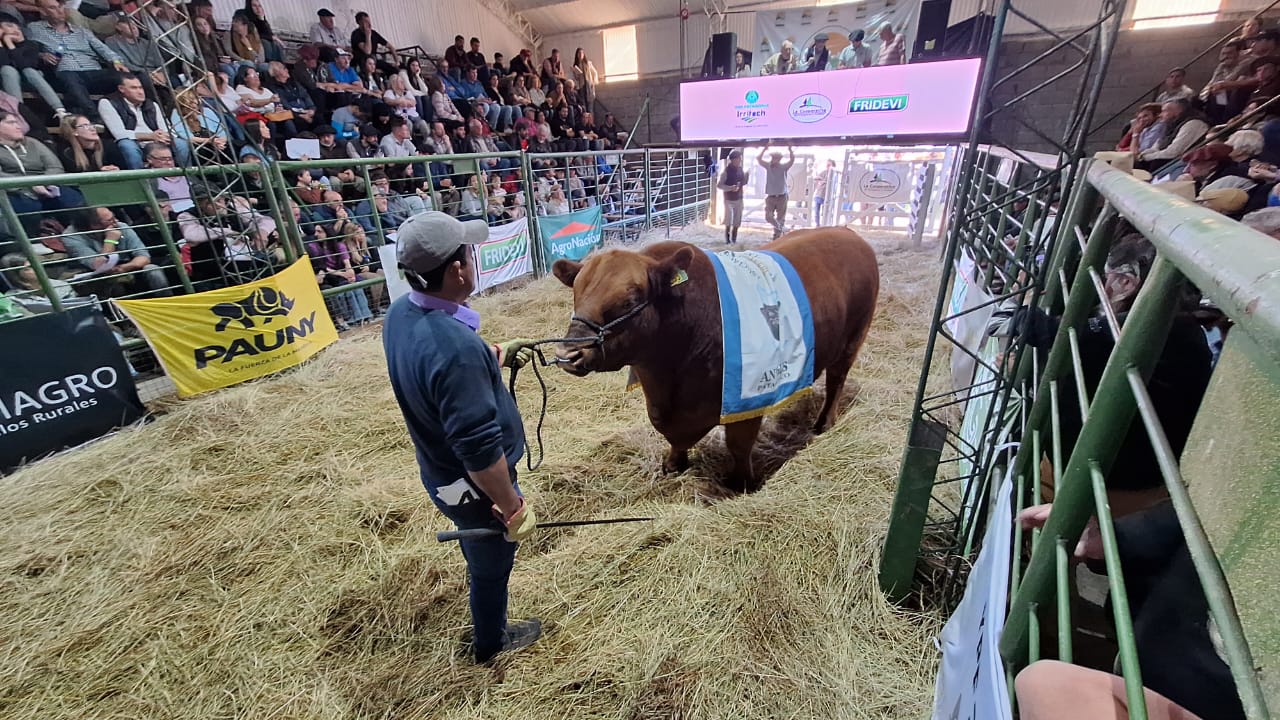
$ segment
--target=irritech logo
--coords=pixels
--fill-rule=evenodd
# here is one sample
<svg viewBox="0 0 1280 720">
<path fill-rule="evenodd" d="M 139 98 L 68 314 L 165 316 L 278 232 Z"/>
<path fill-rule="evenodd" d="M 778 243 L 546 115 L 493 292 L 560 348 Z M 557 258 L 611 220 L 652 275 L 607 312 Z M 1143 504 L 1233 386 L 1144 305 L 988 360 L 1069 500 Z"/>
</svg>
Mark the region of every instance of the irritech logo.
<svg viewBox="0 0 1280 720">
<path fill-rule="evenodd" d="M 789 105 L 789 115 L 795 121 L 803 123 L 812 123 L 817 122 L 825 118 L 830 114 L 832 107 L 830 100 L 825 96 L 814 93 L 808 93 L 797 98 Z"/>
<path fill-rule="evenodd" d="M 734 106 L 736 116 L 740 124 L 747 125 L 754 123 L 765 118 L 768 104 L 759 102 L 760 98 L 760 94 L 754 90 L 750 90 L 744 95 L 745 104 L 739 104 Z"/>
<path fill-rule="evenodd" d="M 863 98 L 856 98 L 850 101 L 849 110 L 850 114 L 872 112 L 902 111 L 907 108 L 909 95 L 901 95 Z"/>
</svg>

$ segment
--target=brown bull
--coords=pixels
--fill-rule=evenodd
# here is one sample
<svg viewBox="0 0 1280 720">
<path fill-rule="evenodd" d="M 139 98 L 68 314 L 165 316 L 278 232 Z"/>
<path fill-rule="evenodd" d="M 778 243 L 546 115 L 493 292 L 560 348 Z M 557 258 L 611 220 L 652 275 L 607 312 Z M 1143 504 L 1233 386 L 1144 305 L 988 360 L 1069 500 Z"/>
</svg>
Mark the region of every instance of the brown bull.
<svg viewBox="0 0 1280 720">
<path fill-rule="evenodd" d="M 559 345 L 556 355 L 564 370 L 578 376 L 630 367 L 643 388 L 652 425 L 672 446 L 662 468 L 669 473 L 687 469 L 689 449 L 720 423 L 723 368 L 722 322 L 714 267 L 702 250 L 683 242 L 662 242 L 638 252 L 610 250 L 595 254 L 582 263 L 562 259 L 553 265 L 555 277 L 574 289 L 574 316 L 566 337 L 592 338 L 604 334 L 604 342 Z M 826 398 L 814 428 L 820 434 L 836 421 L 838 398 L 872 320 L 879 289 L 879 275 L 874 251 L 859 235 L 842 227 L 795 231 L 762 248 L 779 253 L 791 263 L 806 289 L 813 316 L 815 346 L 814 378 L 826 370 Z M 734 463 L 725 484 L 741 491 L 752 485 L 751 452 L 763 418 L 756 418 L 725 425 L 725 440 Z"/>
</svg>

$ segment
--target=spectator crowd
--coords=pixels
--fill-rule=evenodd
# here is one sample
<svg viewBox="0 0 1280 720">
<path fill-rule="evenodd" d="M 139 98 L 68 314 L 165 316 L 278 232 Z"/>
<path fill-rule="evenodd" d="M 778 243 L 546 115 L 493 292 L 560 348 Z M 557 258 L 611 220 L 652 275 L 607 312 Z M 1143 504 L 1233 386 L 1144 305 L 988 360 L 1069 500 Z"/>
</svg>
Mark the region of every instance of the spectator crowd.
<svg viewBox="0 0 1280 720">
<path fill-rule="evenodd" d="M 0 178 L 33 177 L 128 169 L 203 168 L 200 179 L 164 176 L 151 181 L 162 218 L 147 203 L 86 212 L 85 194 L 74 182 L 36 185 L 7 193 L 23 229 L 60 292 L 98 297 L 166 295 L 187 275 L 196 290 L 241 282 L 276 271 L 286 261 L 285 242 L 271 215 L 263 174 L 279 159 L 339 161 L 386 159 L 387 163 L 333 163 L 289 176 L 291 208 L 321 286 L 330 287 L 376 278 L 381 272 L 376 252 L 405 218 L 430 208 L 494 223 L 620 201 L 621 188 L 606 187 L 629 133 L 611 113 L 596 114 L 597 69 L 580 47 L 568 63 L 556 49 L 539 63 L 529 49 L 487 57 L 478 38 L 458 36 L 438 59 L 400 52 L 375 28 L 368 12 L 355 13 L 353 31 L 341 30 L 334 12 L 321 7 L 304 41 L 273 29 L 261 0 L 249 0 L 229 18 L 216 18 L 211 0 L 134 2 L 127 0 L 0 0 Z M 0 218 L 0 289 L 20 308 L 48 305 L 10 227 Z M 377 314 L 381 288 L 335 295 L 340 320 L 360 323 Z M 517 151 L 536 153 L 600 152 L 575 159 L 535 159 L 528 179 L 517 156 L 457 162 L 448 156 Z M 314 141 L 319 157 L 290 154 L 290 139 Z M 183 274 L 167 262 L 166 233 L 180 250 Z M 214 169 L 236 163 L 264 166 L 238 175 Z M 526 207 L 525 184 L 535 188 L 535 208 Z"/>
</svg>

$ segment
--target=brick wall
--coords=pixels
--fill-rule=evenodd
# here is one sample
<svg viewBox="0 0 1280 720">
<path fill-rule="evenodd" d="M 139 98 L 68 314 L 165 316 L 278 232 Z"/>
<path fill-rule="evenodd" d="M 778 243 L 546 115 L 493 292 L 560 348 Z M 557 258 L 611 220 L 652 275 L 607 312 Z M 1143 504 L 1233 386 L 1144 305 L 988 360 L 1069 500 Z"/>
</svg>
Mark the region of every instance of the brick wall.
<svg viewBox="0 0 1280 720">
<path fill-rule="evenodd" d="M 634 81 L 622 81 L 601 84 L 597 90 L 597 98 L 605 110 L 614 113 L 620 123 L 629 128 L 635 122 L 647 96 L 650 100 L 650 116 L 642 120 L 637 130 L 637 136 L 633 146 L 638 144 L 675 142 L 676 136 L 670 126 L 670 120 L 679 114 L 679 76 L 674 76 L 652 77 Z"/>
<path fill-rule="evenodd" d="M 1188 63 L 1192 57 L 1238 26 L 1240 18 L 1208 25 L 1120 32 L 1093 123 L 1094 127 L 1159 82 L 1170 68 Z M 598 90 L 598 99 L 627 126 L 634 122 L 647 95 L 650 99 L 651 117 L 639 126 L 637 142 L 670 142 L 676 140 L 668 122 L 679 113 L 679 77 L 669 76 L 602 84 Z M 1032 104 L 1023 106 L 1040 129 L 1054 139 L 1061 139 L 1069 112 L 1075 107 L 1080 71 L 1030 97 Z M 993 99 L 998 103 L 1004 102 L 1073 65 L 1077 53 L 1060 51 L 1027 70 L 997 90 Z M 1002 49 L 999 76 L 1031 60 L 1054 44 L 1051 39 L 1006 39 Z M 1050 152 L 1052 147 L 1015 122 L 997 117 L 993 128 L 1001 140 L 1030 151 Z M 1110 149 L 1119 138 L 1124 124 L 1132 114 L 1131 110 L 1104 127 L 1091 137 L 1087 150 Z M 1216 50 L 1188 67 L 1188 84 L 1198 91 L 1211 75 L 1217 56 Z"/>
</svg>

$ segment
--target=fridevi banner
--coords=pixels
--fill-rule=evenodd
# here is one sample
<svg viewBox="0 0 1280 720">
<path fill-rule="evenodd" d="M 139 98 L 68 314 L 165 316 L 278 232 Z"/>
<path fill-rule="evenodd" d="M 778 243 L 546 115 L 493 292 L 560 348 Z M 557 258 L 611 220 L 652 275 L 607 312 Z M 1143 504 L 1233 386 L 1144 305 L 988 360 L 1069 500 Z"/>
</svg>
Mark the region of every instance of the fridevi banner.
<svg viewBox="0 0 1280 720">
<path fill-rule="evenodd" d="M 52 313 L 0 324 L 0 474 L 48 454 L 92 440 L 114 429 L 135 422 L 145 415 L 132 375 L 117 342 L 100 311 L 95 306 L 83 306 L 60 313 Z"/>
<path fill-rule="evenodd" d="M 540 216 L 538 220 L 543 244 L 545 260 L 548 266 L 560 259 L 580 261 L 589 253 L 603 244 L 602 222 L 603 209 L 600 205 L 566 214 L 546 216 Z"/>
<path fill-rule="evenodd" d="M 274 276 L 238 286 L 170 298 L 116 301 L 141 330 L 182 396 L 186 397 L 261 377 L 303 362 L 339 339 L 308 259 L 304 257 Z"/>
<path fill-rule="evenodd" d="M 473 258 L 476 263 L 476 293 L 532 273 L 532 258 L 527 218 L 522 218 L 504 225 L 489 227 L 489 238 L 486 242 L 473 246 Z"/>
</svg>

